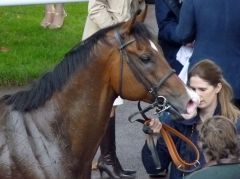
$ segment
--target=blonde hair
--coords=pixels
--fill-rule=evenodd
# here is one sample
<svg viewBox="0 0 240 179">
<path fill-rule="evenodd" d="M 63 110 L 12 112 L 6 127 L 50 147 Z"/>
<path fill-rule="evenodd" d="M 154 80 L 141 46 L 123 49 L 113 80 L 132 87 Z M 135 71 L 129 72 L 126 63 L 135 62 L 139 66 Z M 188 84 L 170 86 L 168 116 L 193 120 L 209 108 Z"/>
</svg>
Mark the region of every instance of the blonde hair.
<svg viewBox="0 0 240 179">
<path fill-rule="evenodd" d="M 218 101 L 220 104 L 221 111 L 221 115 L 222 115 L 230 119 L 231 119 L 235 124 L 240 115 L 240 112 L 238 108 L 232 103 L 233 97 L 233 92 L 232 88 L 226 80 L 224 79 L 223 74 L 221 69 L 217 64 L 210 60 L 206 59 L 204 59 L 193 66 L 188 75 L 188 81 L 193 76 L 197 76 L 206 81 L 211 85 L 215 87 L 220 83 L 222 84 L 222 88 L 218 94 Z"/>
</svg>

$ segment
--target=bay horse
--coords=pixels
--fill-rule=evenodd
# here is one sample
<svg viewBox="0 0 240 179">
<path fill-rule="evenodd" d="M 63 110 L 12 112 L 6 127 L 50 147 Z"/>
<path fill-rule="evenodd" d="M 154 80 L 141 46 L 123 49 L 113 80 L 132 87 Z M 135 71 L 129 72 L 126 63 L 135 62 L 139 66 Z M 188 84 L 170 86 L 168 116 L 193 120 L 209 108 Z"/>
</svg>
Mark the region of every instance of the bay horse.
<svg viewBox="0 0 240 179">
<path fill-rule="evenodd" d="M 154 41 L 150 33 L 142 23 L 145 13 L 137 13 L 128 21 L 100 30 L 89 38 L 77 45 L 65 55 L 63 60 L 51 71 L 49 71 L 27 89 L 8 95 L 3 96 L 0 101 L 0 178 L 21 179 L 91 179 L 91 162 L 107 127 L 109 116 L 114 100 L 119 94 L 125 99 L 152 102 L 157 95 L 164 95 L 171 104 L 180 112 L 185 113 L 192 105 L 192 99 L 183 83 L 172 70 L 164 58 L 160 48 Z"/>
</svg>

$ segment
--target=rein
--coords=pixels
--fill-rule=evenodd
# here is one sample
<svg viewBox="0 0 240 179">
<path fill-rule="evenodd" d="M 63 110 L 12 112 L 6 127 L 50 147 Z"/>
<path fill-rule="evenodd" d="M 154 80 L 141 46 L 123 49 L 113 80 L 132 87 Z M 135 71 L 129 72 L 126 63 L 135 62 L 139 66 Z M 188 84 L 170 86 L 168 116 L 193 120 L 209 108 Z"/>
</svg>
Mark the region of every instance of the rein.
<svg viewBox="0 0 240 179">
<path fill-rule="evenodd" d="M 122 96 L 123 82 L 123 76 L 124 58 L 138 80 L 142 83 L 145 88 L 154 98 L 156 101 L 144 109 L 141 108 L 140 101 L 138 103 L 139 112 L 133 114 L 127 119 L 131 122 L 137 121 L 144 124 L 143 129 L 145 133 L 149 134 L 153 133 L 150 128 L 146 125 L 149 118 L 144 114 L 148 111 L 155 108 L 158 114 L 162 113 L 163 111 L 167 111 L 171 113 L 176 115 L 180 115 L 178 111 L 168 102 L 167 102 L 166 98 L 162 96 L 158 96 L 157 92 L 164 83 L 170 77 L 176 72 L 173 69 L 161 79 L 160 79 L 159 83 L 155 85 L 150 81 L 142 74 L 140 69 L 130 60 L 125 48 L 129 45 L 136 41 L 135 39 L 130 40 L 126 42 L 122 39 L 119 32 L 115 30 L 115 37 L 119 45 L 120 57 L 121 62 L 120 71 L 119 95 Z M 173 162 L 177 167 L 180 170 L 184 172 L 192 172 L 200 167 L 199 158 L 199 152 L 196 146 L 187 138 L 182 134 L 176 130 L 165 124 L 162 124 L 162 128 L 161 128 L 160 132 L 166 144 L 171 157 Z M 189 163 L 183 160 L 180 156 L 177 150 L 173 140 L 170 134 L 172 134 L 178 137 L 191 146 L 196 156 L 196 161 Z M 147 142 L 153 156 L 153 159 L 157 169 L 161 169 L 161 164 L 157 153 L 152 135 L 148 135 Z M 140 119 L 133 120 L 132 118 L 138 114 L 142 114 L 140 115 L 146 120 Z M 194 169 L 190 169 L 193 165 Z"/>
<path fill-rule="evenodd" d="M 183 172 L 190 172 L 190 173 L 200 168 L 199 156 L 200 158 L 199 152 L 197 148 L 191 140 L 190 140 L 182 134 L 175 129 L 166 124 L 162 123 L 162 127 L 160 131 L 160 133 L 164 140 L 166 144 L 171 157 L 173 162 L 178 169 L 179 170 Z M 182 159 L 179 154 L 177 150 L 173 140 L 170 134 L 172 134 L 177 137 L 178 137 L 188 144 L 190 145 L 190 146 L 193 150 L 195 154 L 196 158 L 193 162 L 189 163 Z M 190 168 L 193 167 L 195 168 Z"/>
</svg>

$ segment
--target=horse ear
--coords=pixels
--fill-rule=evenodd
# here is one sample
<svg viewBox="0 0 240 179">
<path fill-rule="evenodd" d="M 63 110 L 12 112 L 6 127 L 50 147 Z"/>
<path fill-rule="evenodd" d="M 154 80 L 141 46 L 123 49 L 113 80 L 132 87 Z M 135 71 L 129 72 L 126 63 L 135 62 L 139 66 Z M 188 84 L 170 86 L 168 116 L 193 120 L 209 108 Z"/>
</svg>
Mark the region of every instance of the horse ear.
<svg viewBox="0 0 240 179">
<path fill-rule="evenodd" d="M 128 35 L 131 31 L 131 30 L 135 23 L 140 22 L 144 22 L 147 12 L 148 7 L 147 6 L 146 4 L 144 11 L 143 9 L 143 11 L 140 9 L 138 9 L 131 19 L 126 22 L 123 26 L 120 33 L 122 34 L 127 33 Z"/>
<path fill-rule="evenodd" d="M 137 20 L 135 21 L 140 22 L 144 22 L 145 18 L 147 13 L 148 7 L 146 4 L 144 10 L 141 11 L 141 9 L 137 16 Z"/>
</svg>

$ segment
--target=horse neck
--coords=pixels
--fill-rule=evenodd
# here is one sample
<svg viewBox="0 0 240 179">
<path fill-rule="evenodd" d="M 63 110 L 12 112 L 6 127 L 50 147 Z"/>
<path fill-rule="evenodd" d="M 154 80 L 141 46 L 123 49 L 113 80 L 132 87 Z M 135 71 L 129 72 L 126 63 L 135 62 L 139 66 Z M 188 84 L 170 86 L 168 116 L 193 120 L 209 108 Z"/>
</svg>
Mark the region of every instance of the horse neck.
<svg viewBox="0 0 240 179">
<path fill-rule="evenodd" d="M 75 74 L 70 81 L 66 86 L 61 93 L 63 97 L 61 99 L 65 107 L 67 103 L 67 110 L 71 110 L 75 105 L 79 109 L 80 107 L 79 115 L 81 116 L 82 113 L 93 113 L 98 114 L 107 109 L 111 108 L 113 102 L 116 97 L 116 94 L 112 88 L 110 82 L 109 64 L 108 63 L 109 60 L 101 59 L 98 55 L 98 59 L 93 61 L 85 68 Z M 89 109 L 91 110 L 81 110 L 81 108 Z M 107 57 L 102 57 L 103 59 Z"/>
<path fill-rule="evenodd" d="M 70 138 L 72 141 L 72 150 L 78 160 L 86 162 L 90 160 L 94 157 L 95 151 L 96 151 L 102 135 L 104 134 L 110 114 L 113 102 L 117 95 L 113 90 L 110 84 L 109 66 L 108 61 L 102 58 L 104 57 L 98 57 L 98 59 L 94 61 L 85 68 L 72 77 L 71 81 L 67 84 L 65 88 L 54 98 L 57 99 L 62 112 L 61 116 L 62 120 L 69 121 L 68 130 L 70 134 Z"/>
</svg>

